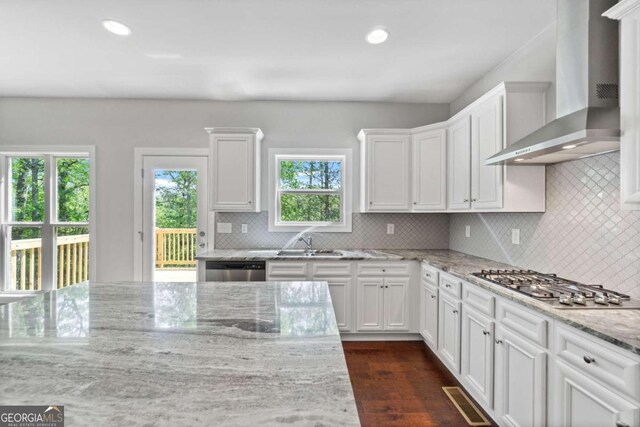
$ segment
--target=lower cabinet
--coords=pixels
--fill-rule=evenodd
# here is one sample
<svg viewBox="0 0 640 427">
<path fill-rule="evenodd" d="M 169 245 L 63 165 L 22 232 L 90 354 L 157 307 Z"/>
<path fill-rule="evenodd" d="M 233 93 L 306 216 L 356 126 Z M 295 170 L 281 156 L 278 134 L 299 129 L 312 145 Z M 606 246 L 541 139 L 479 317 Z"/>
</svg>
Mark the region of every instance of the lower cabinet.
<svg viewBox="0 0 640 427">
<path fill-rule="evenodd" d="M 438 322 L 438 351 L 443 362 L 457 375 L 460 371 L 460 349 L 461 337 L 460 332 L 461 320 L 460 311 L 461 305 L 460 301 L 444 292 L 439 292 Z"/>
<path fill-rule="evenodd" d="M 555 398 L 554 404 L 557 405 L 555 420 L 556 424 L 568 427 L 596 427 L 607 426 L 628 427 L 640 425 L 640 409 L 637 403 L 632 403 L 614 392 L 594 381 L 584 374 L 572 368 L 562 361 L 557 361 L 555 368 L 556 383 L 553 391 Z"/>
<path fill-rule="evenodd" d="M 499 323 L 495 330 L 495 411 L 499 424 L 509 426 L 533 426 L 540 427 L 546 425 L 546 401 L 547 353 L 545 349 L 541 348 L 522 338 Z"/>
<path fill-rule="evenodd" d="M 420 307 L 420 333 L 429 347 L 435 351 L 437 348 L 438 309 L 438 289 L 423 282 L 421 285 Z"/>
<path fill-rule="evenodd" d="M 362 331 L 409 331 L 409 290 L 410 278 L 367 278 L 358 278 L 357 285 L 357 330 Z"/>
<path fill-rule="evenodd" d="M 473 309 L 463 305 L 462 312 L 461 369 L 461 377 L 463 384 L 473 391 L 474 397 L 489 408 L 493 408 L 494 366 L 494 331 L 495 321 Z"/>
<path fill-rule="evenodd" d="M 328 283 L 329 289 L 336 318 L 338 329 L 341 331 L 351 331 L 351 325 L 351 284 L 352 281 L 350 277 L 346 278 L 329 278 L 325 279 Z"/>
</svg>

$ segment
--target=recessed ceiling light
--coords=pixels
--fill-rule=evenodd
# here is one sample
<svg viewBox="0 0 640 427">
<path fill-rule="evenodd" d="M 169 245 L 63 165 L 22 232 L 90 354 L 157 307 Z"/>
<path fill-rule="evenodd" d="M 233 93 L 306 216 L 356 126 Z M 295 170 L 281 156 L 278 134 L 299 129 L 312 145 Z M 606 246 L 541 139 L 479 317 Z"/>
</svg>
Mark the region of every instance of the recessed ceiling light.
<svg viewBox="0 0 640 427">
<path fill-rule="evenodd" d="M 114 20 L 106 19 L 102 20 L 102 24 L 105 29 L 110 32 L 117 35 L 122 36 L 129 36 L 132 32 L 130 28 L 124 24 Z"/>
<path fill-rule="evenodd" d="M 521 162 L 525 160 L 524 158 L 517 158 L 513 161 L 517 162 Z"/>
<path fill-rule="evenodd" d="M 384 42 L 388 39 L 389 33 L 388 31 L 382 28 L 377 28 L 368 33 L 366 37 L 367 42 L 371 44 L 379 44 Z"/>
<path fill-rule="evenodd" d="M 576 147 L 576 145 L 565 145 L 567 146 L 563 146 L 562 149 L 569 150 L 567 149 L 572 149 Z"/>
</svg>

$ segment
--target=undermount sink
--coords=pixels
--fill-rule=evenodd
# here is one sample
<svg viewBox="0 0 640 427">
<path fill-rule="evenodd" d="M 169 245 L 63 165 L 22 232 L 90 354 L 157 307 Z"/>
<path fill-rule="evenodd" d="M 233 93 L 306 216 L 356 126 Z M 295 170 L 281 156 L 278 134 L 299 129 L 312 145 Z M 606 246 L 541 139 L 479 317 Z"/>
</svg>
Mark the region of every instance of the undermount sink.
<svg viewBox="0 0 640 427">
<path fill-rule="evenodd" d="M 308 257 L 329 256 L 333 256 L 338 257 L 343 255 L 343 251 L 327 250 L 316 250 L 308 251 L 300 249 L 294 250 L 281 250 L 277 252 L 277 256 L 288 257 Z"/>
</svg>

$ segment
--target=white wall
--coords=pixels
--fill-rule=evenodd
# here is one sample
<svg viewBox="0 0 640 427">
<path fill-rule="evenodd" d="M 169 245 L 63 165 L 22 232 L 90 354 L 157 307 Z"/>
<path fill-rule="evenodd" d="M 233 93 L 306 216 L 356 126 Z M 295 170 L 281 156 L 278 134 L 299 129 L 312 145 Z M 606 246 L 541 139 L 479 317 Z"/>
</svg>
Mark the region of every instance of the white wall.
<svg viewBox="0 0 640 427">
<path fill-rule="evenodd" d="M 356 134 L 361 127 L 413 127 L 446 120 L 449 114 L 449 104 L 346 103 L 332 102 L 238 102 L 29 98 L 2 98 L 0 102 L 0 145 L 95 145 L 97 160 L 97 246 L 98 254 L 97 277 L 100 281 L 133 280 L 133 153 L 135 147 L 208 147 L 207 135 L 203 128 L 209 126 L 241 126 L 260 127 L 264 131 L 263 160 L 265 165 L 268 148 L 283 147 L 354 147 L 354 160 L 359 158 Z"/>
<path fill-rule="evenodd" d="M 552 83 L 547 92 L 547 121 L 555 119 L 555 98 L 556 89 L 555 85 L 556 55 L 556 27 L 555 23 L 548 27 L 473 84 L 451 103 L 451 116 L 458 112 L 492 88 L 504 81 L 543 81 Z"/>
</svg>

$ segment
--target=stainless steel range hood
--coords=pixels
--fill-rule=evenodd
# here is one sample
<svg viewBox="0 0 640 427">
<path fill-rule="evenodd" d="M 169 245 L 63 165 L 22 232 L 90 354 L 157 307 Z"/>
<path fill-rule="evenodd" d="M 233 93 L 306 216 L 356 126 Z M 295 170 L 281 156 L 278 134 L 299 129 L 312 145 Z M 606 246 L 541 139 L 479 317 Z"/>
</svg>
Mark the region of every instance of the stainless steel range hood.
<svg viewBox="0 0 640 427">
<path fill-rule="evenodd" d="M 616 0 L 558 0 L 556 66 L 556 115 L 560 117 L 487 159 L 486 164 L 547 164 L 576 159 L 619 149 L 620 129 L 620 116 L 618 102 L 618 22 L 604 18 L 601 14 L 616 4 Z"/>
</svg>

